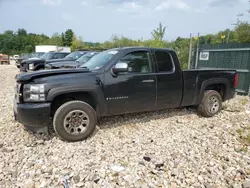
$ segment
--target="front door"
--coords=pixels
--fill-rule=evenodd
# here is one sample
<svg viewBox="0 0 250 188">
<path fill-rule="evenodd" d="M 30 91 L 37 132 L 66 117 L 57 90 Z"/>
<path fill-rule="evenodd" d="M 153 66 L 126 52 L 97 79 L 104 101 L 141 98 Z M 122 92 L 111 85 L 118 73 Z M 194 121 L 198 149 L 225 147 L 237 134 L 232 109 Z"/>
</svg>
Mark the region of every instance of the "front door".
<svg viewBox="0 0 250 188">
<path fill-rule="evenodd" d="M 108 114 L 120 114 L 136 112 L 143 111 L 147 111 L 153 109 L 156 102 L 156 77 L 153 68 L 152 62 L 149 51 L 132 51 L 123 56 L 118 62 L 124 62 L 128 64 L 128 72 L 124 73 L 119 73 L 116 77 L 112 76 L 110 72 L 106 72 L 105 77 L 105 89 L 104 89 L 107 105 L 108 110 Z"/>
</svg>

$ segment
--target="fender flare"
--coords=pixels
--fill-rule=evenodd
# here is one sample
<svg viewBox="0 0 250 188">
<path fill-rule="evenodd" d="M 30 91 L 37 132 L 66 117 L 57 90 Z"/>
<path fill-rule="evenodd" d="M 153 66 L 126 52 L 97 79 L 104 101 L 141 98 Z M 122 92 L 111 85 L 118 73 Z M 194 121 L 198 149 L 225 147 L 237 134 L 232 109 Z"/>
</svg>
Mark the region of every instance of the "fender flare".
<svg viewBox="0 0 250 188">
<path fill-rule="evenodd" d="M 45 68 L 45 65 L 43 64 L 37 64 L 36 66 L 35 64 L 34 70 L 39 70 L 41 68 Z"/>
<path fill-rule="evenodd" d="M 74 93 L 78 92 L 87 93 L 91 95 L 96 105 L 96 111 L 98 116 L 103 114 L 107 113 L 106 100 L 105 102 L 104 94 L 101 88 L 101 87 L 96 86 L 96 87 L 91 86 L 93 87 L 84 86 L 86 87 L 80 86 L 61 86 L 52 89 L 48 91 L 47 100 L 48 101 L 52 102 L 56 97 L 60 95 Z"/>
<path fill-rule="evenodd" d="M 196 99 L 196 103 L 199 104 L 201 103 L 199 102 L 201 102 L 205 91 L 207 87 L 212 85 L 219 84 L 225 85 L 225 93 L 227 93 L 229 88 L 230 88 L 230 84 L 228 79 L 224 78 L 213 78 L 209 79 L 205 81 L 201 84 L 201 88 L 200 91 L 197 96 L 199 97 Z"/>
</svg>

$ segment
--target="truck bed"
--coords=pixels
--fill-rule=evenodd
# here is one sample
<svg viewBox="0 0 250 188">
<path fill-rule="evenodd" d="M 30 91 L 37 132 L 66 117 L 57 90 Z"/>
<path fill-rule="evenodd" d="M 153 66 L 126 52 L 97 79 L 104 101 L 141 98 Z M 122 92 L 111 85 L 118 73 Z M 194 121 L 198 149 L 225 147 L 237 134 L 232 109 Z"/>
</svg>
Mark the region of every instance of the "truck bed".
<svg viewBox="0 0 250 188">
<path fill-rule="evenodd" d="M 211 68 L 207 69 L 195 69 L 187 70 L 183 71 L 183 97 L 182 101 L 181 106 L 189 106 L 191 101 L 191 105 L 198 105 L 202 97 L 201 95 L 206 88 L 206 85 L 212 84 L 223 83 L 223 87 L 228 88 L 233 88 L 234 82 L 234 75 L 236 74 L 236 70 L 230 69 L 218 69 Z M 229 91 L 224 91 L 225 95 L 226 94 L 223 98 L 223 100 L 225 100 L 230 97 L 234 94 L 234 90 L 230 89 L 227 90 Z"/>
</svg>

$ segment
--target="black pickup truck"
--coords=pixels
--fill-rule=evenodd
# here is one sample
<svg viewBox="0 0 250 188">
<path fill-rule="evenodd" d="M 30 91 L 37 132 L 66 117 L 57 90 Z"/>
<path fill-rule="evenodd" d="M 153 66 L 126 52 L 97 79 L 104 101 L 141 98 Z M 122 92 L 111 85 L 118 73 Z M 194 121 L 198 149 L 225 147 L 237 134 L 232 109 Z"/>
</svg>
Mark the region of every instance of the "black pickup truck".
<svg viewBox="0 0 250 188">
<path fill-rule="evenodd" d="M 26 72 L 29 71 L 34 71 L 41 70 L 45 68 L 45 63 L 47 60 L 54 59 L 60 59 L 64 58 L 71 53 L 66 52 L 46 52 L 48 53 L 44 53 L 41 57 L 37 58 L 32 58 L 25 60 L 22 61 L 20 65 L 20 71 Z"/>
<path fill-rule="evenodd" d="M 45 69 L 53 69 L 70 68 L 76 68 L 85 63 L 95 55 L 99 53 L 100 52 L 87 52 L 87 53 L 81 56 L 81 57 L 74 61 L 66 61 L 54 62 L 50 63 L 46 62 L 45 67 Z"/>
<path fill-rule="evenodd" d="M 170 49 L 162 49 L 138 47 L 126 47 L 124 48 L 117 48 L 104 51 L 98 54 L 77 69 L 68 69 L 46 70 L 35 72 L 16 75 L 16 90 L 14 102 L 14 115 L 16 119 L 29 129 L 36 130 L 43 129 L 53 122 L 53 126 L 55 131 L 59 137 L 67 141 L 79 141 L 87 138 L 95 129 L 98 117 L 156 110 L 189 106 L 197 107 L 198 112 L 205 117 L 212 117 L 221 111 L 222 106 L 222 102 L 233 98 L 235 94 L 235 89 L 238 83 L 238 73 L 234 70 L 209 70 L 207 69 L 182 71 L 176 53 Z"/>
</svg>

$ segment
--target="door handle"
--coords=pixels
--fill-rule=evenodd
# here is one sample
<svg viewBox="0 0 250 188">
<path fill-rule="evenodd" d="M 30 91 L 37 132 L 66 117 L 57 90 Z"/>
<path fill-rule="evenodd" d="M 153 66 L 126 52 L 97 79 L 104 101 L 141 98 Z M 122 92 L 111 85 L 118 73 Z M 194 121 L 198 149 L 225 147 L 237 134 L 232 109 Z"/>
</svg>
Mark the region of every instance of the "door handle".
<svg viewBox="0 0 250 188">
<path fill-rule="evenodd" d="M 144 80 L 141 82 L 146 83 L 153 83 L 155 81 L 153 80 Z"/>
</svg>

